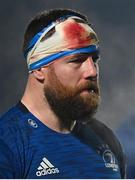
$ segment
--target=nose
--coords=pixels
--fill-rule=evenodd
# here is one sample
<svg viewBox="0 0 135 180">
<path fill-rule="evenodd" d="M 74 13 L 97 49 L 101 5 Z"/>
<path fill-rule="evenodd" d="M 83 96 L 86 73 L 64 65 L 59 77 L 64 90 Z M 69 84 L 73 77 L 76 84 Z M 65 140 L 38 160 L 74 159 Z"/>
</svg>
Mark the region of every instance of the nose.
<svg viewBox="0 0 135 180">
<path fill-rule="evenodd" d="M 94 63 L 92 57 L 88 57 L 86 61 L 84 62 L 83 67 L 83 76 L 85 79 L 88 78 L 97 78 L 98 72 L 98 65 Z"/>
</svg>

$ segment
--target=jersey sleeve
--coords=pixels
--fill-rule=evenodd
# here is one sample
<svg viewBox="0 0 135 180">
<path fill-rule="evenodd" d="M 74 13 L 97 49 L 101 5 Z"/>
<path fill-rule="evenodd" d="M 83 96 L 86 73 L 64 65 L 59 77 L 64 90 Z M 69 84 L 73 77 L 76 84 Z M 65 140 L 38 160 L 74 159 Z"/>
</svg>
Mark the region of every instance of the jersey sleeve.
<svg viewBox="0 0 135 180">
<path fill-rule="evenodd" d="M 122 178 L 126 178 L 126 157 L 120 142 L 116 136 L 111 129 L 106 126 L 106 125 L 99 121 L 95 119 L 88 125 L 109 145 L 113 153 L 114 153 L 118 160 L 120 169 L 121 175 Z"/>
<path fill-rule="evenodd" d="M 19 133 L 17 131 L 17 127 L 13 128 L 12 127 L 10 123 L 7 124 L 9 125 L 5 125 L 3 122 L 0 127 L 0 178 L 3 179 L 15 179 L 23 177 L 22 174 L 23 170 L 22 161 L 23 160 L 21 157 L 23 153 L 23 151 L 21 151 L 21 145 Z"/>
<path fill-rule="evenodd" d="M 14 177 L 14 166 L 13 164 L 14 160 L 13 158 L 14 156 L 11 150 L 10 149 L 1 138 L 0 140 L 0 178 L 3 179 L 7 179 L 5 178 L 10 179 L 8 178 L 13 179 Z"/>
</svg>

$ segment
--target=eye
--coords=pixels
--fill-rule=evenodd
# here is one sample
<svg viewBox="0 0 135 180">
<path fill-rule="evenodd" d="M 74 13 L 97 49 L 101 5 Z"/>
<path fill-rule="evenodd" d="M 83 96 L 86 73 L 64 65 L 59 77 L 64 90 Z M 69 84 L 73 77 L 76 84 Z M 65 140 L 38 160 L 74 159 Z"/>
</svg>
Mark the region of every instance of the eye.
<svg viewBox="0 0 135 180">
<path fill-rule="evenodd" d="M 68 62 L 71 63 L 80 64 L 84 62 L 87 58 L 89 56 L 85 57 L 87 56 L 79 56 L 81 57 L 76 57 L 69 60 Z"/>
<path fill-rule="evenodd" d="M 100 59 L 99 53 L 96 52 L 92 54 L 92 58 L 94 63 L 98 63 Z"/>
<path fill-rule="evenodd" d="M 75 57 L 70 58 L 67 62 L 70 63 L 77 64 L 81 64 L 85 61 L 90 57 L 92 57 L 94 63 L 98 63 L 98 62 L 100 59 L 99 52 L 93 52 L 95 53 L 86 54 L 82 54 Z"/>
</svg>

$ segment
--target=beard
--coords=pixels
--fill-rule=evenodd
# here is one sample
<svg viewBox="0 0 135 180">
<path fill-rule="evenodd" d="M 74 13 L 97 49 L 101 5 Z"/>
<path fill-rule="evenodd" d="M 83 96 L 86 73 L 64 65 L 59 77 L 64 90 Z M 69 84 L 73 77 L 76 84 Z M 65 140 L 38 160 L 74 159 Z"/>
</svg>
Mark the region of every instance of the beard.
<svg viewBox="0 0 135 180">
<path fill-rule="evenodd" d="M 52 110 L 60 120 L 63 127 L 67 127 L 70 128 L 72 123 L 76 120 L 77 121 L 86 122 L 84 121 L 89 121 L 93 116 L 97 110 L 100 100 L 100 94 L 99 87 L 97 81 L 88 79 L 86 83 L 85 81 L 85 84 L 81 84 L 77 87 L 71 87 L 63 85 L 56 75 L 54 70 L 52 66 L 51 65 L 49 70 L 50 72 L 48 78 L 50 83 L 45 86 L 44 89 L 44 93 L 45 97 L 47 100 L 49 105 Z"/>
</svg>

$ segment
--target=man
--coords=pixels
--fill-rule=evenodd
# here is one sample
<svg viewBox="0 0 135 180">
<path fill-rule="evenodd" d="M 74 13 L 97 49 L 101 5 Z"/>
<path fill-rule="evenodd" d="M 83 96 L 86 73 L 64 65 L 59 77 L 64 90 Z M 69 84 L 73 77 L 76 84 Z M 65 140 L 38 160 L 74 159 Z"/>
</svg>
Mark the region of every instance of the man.
<svg viewBox="0 0 135 180">
<path fill-rule="evenodd" d="M 100 100 L 98 64 L 99 56 L 99 42 L 96 34 L 88 22 L 87 18 L 81 14 L 75 11 L 66 9 L 56 9 L 46 12 L 42 12 L 33 19 L 28 26 L 24 38 L 23 51 L 27 61 L 29 73 L 28 82 L 23 96 L 20 102 L 14 107 L 9 110 L 0 120 L 0 130 L 1 134 L 0 143 L 0 177 L 3 178 L 48 178 L 73 178 L 124 178 L 125 174 L 124 159 L 121 147 L 111 130 L 98 121 L 92 118 L 97 109 Z"/>
</svg>

